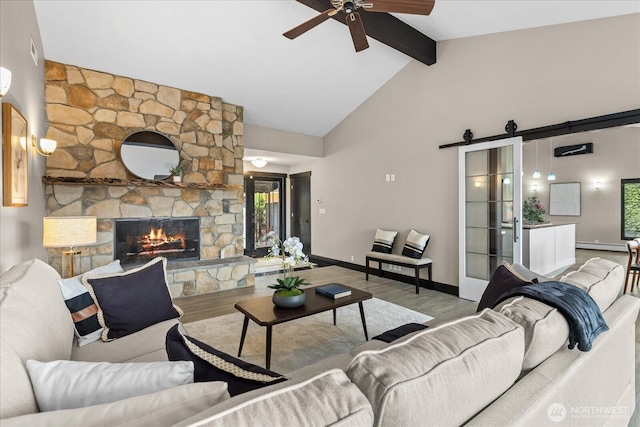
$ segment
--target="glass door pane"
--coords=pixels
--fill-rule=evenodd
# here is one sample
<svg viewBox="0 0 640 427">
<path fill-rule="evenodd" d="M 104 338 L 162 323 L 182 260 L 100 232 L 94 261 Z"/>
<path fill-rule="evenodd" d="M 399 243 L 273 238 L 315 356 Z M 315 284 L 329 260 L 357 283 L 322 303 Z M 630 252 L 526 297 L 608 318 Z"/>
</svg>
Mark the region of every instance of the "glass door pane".
<svg viewBox="0 0 640 427">
<path fill-rule="evenodd" d="M 506 140 L 461 147 L 459 156 L 460 186 L 460 297 L 478 301 L 484 291 L 492 273 L 503 262 L 520 262 L 520 252 L 519 229 L 520 193 L 521 137 Z"/>
<path fill-rule="evenodd" d="M 280 225 L 281 219 L 280 214 L 281 210 L 280 197 L 280 183 L 276 181 L 265 181 L 257 179 L 254 182 L 254 212 L 253 216 L 254 226 L 254 249 L 267 248 L 273 246 L 273 241 L 272 236 L 280 237 Z"/>
</svg>

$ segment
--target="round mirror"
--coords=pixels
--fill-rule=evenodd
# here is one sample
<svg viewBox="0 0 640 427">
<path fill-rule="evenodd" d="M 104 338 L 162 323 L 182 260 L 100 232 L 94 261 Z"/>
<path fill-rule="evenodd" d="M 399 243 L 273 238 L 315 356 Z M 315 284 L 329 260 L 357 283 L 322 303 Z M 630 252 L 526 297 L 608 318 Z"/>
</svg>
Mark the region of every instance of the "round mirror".
<svg viewBox="0 0 640 427">
<path fill-rule="evenodd" d="M 132 174 L 140 178 L 152 180 L 161 180 L 166 179 L 171 176 L 170 168 L 171 169 L 180 164 L 180 158 L 178 150 L 170 139 L 156 132 L 148 131 L 140 131 L 132 134 L 125 138 L 120 149 L 120 153 L 122 161 L 126 169 Z"/>
</svg>

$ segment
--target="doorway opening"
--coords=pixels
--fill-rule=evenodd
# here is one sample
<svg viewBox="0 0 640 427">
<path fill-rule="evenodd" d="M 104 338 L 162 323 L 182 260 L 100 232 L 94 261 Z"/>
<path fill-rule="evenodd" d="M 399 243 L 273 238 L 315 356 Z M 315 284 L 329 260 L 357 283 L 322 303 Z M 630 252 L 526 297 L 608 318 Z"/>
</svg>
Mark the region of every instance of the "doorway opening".
<svg viewBox="0 0 640 427">
<path fill-rule="evenodd" d="M 306 255 L 311 255 L 311 199 L 310 188 L 311 172 L 306 172 L 290 175 L 291 194 L 291 235 L 299 237 L 303 245 L 303 250 Z"/>
<path fill-rule="evenodd" d="M 262 173 L 253 172 L 245 177 L 245 254 L 254 257 L 265 257 L 273 243 L 272 236 L 277 236 L 280 240 L 285 240 L 286 224 L 285 210 L 286 206 L 286 195 L 285 188 L 286 174 Z"/>
</svg>

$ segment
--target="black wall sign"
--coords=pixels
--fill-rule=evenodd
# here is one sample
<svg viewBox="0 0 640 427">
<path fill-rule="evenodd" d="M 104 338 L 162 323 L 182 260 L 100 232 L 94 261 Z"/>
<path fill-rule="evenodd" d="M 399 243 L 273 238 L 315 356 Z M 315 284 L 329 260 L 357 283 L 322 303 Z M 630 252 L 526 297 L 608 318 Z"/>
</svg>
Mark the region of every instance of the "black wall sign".
<svg viewBox="0 0 640 427">
<path fill-rule="evenodd" d="M 575 145 L 558 147 L 554 149 L 554 157 L 564 157 L 583 154 L 593 153 L 593 143 L 585 143 L 583 144 L 579 144 Z"/>
</svg>

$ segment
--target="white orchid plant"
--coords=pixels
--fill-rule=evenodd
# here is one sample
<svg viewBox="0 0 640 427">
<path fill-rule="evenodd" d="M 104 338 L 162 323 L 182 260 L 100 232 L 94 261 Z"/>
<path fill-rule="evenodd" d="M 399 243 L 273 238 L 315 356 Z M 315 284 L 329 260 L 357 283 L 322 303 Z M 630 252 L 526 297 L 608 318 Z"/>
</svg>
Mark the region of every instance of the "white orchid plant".
<svg viewBox="0 0 640 427">
<path fill-rule="evenodd" d="M 272 231 L 268 233 L 269 241 L 272 245 L 266 258 L 279 258 L 281 259 L 284 276 L 283 279 L 277 279 L 277 284 L 270 285 L 269 288 L 276 290 L 276 294 L 283 296 L 292 296 L 299 295 L 304 292 L 298 288 L 303 285 L 309 285 L 305 280 L 297 276 L 293 276 L 292 274 L 296 266 L 309 263 L 309 257 L 303 253 L 303 244 L 298 237 L 289 237 L 284 242 Z"/>
</svg>

